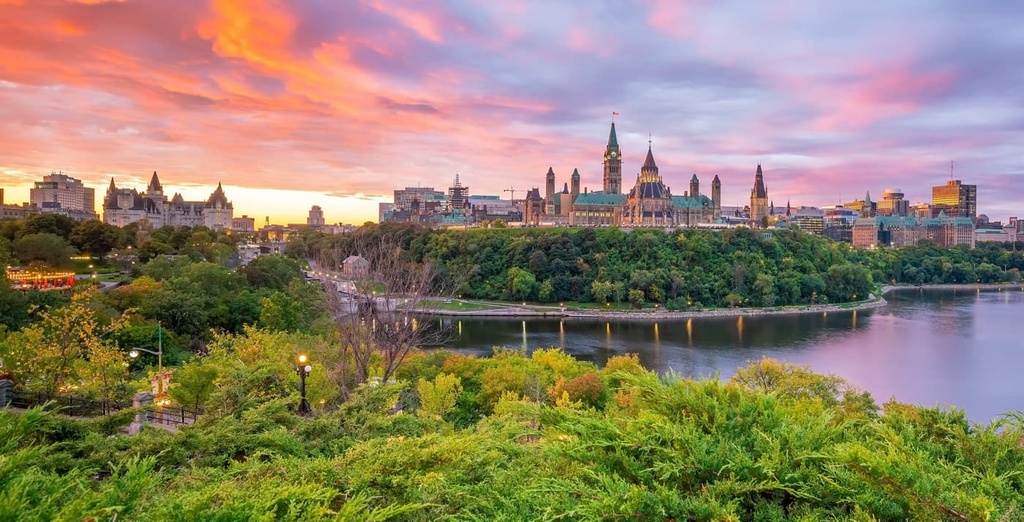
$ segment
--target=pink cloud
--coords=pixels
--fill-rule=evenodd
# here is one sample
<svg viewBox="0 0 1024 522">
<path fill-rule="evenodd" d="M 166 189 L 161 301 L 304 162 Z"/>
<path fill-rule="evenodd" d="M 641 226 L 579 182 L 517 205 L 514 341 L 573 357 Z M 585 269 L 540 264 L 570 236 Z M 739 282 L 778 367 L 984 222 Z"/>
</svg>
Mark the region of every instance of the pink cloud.
<svg viewBox="0 0 1024 522">
<path fill-rule="evenodd" d="M 951 73 L 942 71 L 921 72 L 905 64 L 891 64 L 883 66 L 862 66 L 856 69 L 854 83 L 848 86 L 838 85 L 835 94 L 825 101 L 825 114 L 815 122 L 814 127 L 819 130 L 834 131 L 861 129 L 882 120 L 911 114 L 929 104 L 936 98 L 946 94 L 956 79 Z"/>
</svg>

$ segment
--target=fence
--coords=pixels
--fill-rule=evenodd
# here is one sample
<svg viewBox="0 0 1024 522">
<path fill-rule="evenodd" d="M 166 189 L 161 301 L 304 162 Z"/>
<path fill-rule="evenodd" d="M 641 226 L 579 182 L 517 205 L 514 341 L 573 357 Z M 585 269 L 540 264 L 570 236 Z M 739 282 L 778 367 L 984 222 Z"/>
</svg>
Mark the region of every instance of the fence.
<svg viewBox="0 0 1024 522">
<path fill-rule="evenodd" d="M 50 403 L 62 413 L 70 416 L 89 417 L 107 415 L 131 406 L 131 403 L 114 401 L 101 401 L 66 395 L 56 395 L 39 392 L 34 392 L 22 390 L 12 390 L 8 406 L 25 409 Z"/>
<path fill-rule="evenodd" d="M 51 408 L 65 415 L 80 417 L 92 417 L 108 415 L 132 407 L 142 407 L 147 409 L 136 416 L 138 420 L 142 414 L 149 423 L 171 426 L 192 425 L 202 413 L 201 409 L 196 410 L 174 406 L 152 406 L 153 395 L 148 393 L 136 394 L 137 404 L 117 401 L 102 401 L 67 395 L 59 395 L 14 389 L 11 380 L 0 380 L 0 408 L 7 407 L 25 409 L 49 404 Z"/>
<path fill-rule="evenodd" d="M 158 406 L 147 412 L 147 419 L 152 423 L 173 426 L 188 425 L 193 424 L 202 412 L 202 409 L 194 410 L 181 407 L 171 406 Z"/>
</svg>

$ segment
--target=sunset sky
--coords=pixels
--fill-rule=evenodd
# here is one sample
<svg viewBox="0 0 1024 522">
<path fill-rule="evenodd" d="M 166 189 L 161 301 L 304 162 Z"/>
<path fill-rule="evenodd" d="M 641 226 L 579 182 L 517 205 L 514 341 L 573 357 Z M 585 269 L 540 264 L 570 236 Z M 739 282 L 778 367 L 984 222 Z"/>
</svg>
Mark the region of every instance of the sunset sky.
<svg viewBox="0 0 1024 522">
<path fill-rule="evenodd" d="M 948 181 L 952 159 L 956 178 L 978 185 L 978 210 L 997 220 L 1024 213 L 1024 2 L 935 0 L 880 2 L 654 0 L 647 2 L 272 0 L 0 0 L 0 182 L 9 204 L 28 200 L 28 185 L 57 169 L 97 187 L 97 207 L 111 177 L 121 186 L 142 188 L 156 170 L 167 191 L 205 200 L 220 181 L 239 214 L 280 223 L 303 222 L 311 204 L 323 206 L 328 223 L 376 220 L 378 202 L 391 200 L 393 189 L 419 185 L 445 189 L 457 173 L 473 194 L 509 195 L 502 190 L 542 187 L 548 166 L 555 169 L 559 189 L 579 167 L 583 186 L 600 191 L 602 155 L 613 110 L 624 156 L 624 186 L 631 187 L 650 138 L 665 182 L 681 195 L 694 172 L 707 187 L 716 173 L 722 180 L 724 205 L 747 204 L 757 162 L 762 162 L 769 194 L 776 206 L 836 204 L 897 187 L 913 202 L 930 201 L 930 187 Z"/>
</svg>

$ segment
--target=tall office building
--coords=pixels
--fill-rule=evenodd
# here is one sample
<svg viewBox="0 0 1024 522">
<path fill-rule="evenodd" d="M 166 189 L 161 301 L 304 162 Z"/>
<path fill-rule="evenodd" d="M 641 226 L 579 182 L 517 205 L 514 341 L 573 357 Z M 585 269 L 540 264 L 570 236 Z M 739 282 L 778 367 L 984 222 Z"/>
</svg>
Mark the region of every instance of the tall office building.
<svg viewBox="0 0 1024 522">
<path fill-rule="evenodd" d="M 99 218 L 95 212 L 95 192 L 93 188 L 85 187 L 81 181 L 61 173 L 53 173 L 43 177 L 43 181 L 34 183 L 34 187 L 30 189 L 30 203 L 45 213 L 59 213 L 80 221 L 90 220 Z"/>
<path fill-rule="evenodd" d="M 904 193 L 898 188 L 895 189 L 884 189 L 882 200 L 877 203 L 877 214 L 881 216 L 891 216 L 895 215 L 902 216 L 909 216 L 909 201 L 904 199 Z"/>
<path fill-rule="evenodd" d="M 963 185 L 960 180 L 950 180 L 945 185 L 932 187 L 932 216 L 936 217 L 943 212 L 950 217 L 966 217 L 976 220 L 977 214 L 977 203 L 976 199 L 977 185 Z"/>
</svg>

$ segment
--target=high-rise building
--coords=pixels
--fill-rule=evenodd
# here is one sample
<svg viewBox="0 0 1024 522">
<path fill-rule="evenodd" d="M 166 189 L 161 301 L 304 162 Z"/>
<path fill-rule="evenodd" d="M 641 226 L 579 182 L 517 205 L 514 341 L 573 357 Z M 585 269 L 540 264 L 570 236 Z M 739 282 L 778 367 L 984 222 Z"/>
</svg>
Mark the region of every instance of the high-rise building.
<svg viewBox="0 0 1024 522">
<path fill-rule="evenodd" d="M 768 201 L 767 190 L 764 182 L 762 168 L 759 162 L 755 174 L 754 184 L 751 192 L 750 203 L 750 220 L 754 226 L 760 226 L 764 218 L 768 217 Z"/>
<path fill-rule="evenodd" d="M 940 213 L 944 213 L 950 217 L 965 217 L 973 219 L 977 218 L 977 203 L 976 199 L 977 191 L 977 185 L 963 185 L 960 180 L 950 180 L 945 185 L 932 187 L 932 216 L 937 218 Z"/>
<path fill-rule="evenodd" d="M 884 190 L 882 200 L 877 203 L 877 214 L 881 216 L 891 216 L 895 215 L 902 216 L 909 216 L 909 201 L 904 199 L 904 194 L 899 188 L 893 189 L 889 188 Z"/>
<path fill-rule="evenodd" d="M 605 194 L 620 194 L 622 183 L 622 161 L 621 154 L 617 140 L 615 125 L 612 121 L 608 142 L 604 156 L 604 168 L 603 189 Z"/>
<path fill-rule="evenodd" d="M 317 205 L 313 205 L 308 214 L 307 221 L 307 225 L 311 227 L 321 227 L 325 225 L 325 221 L 323 212 L 321 207 Z"/>
<path fill-rule="evenodd" d="M 30 189 L 30 200 L 32 205 L 36 207 L 42 212 L 63 214 L 80 221 L 90 220 L 99 218 L 95 212 L 95 190 L 89 187 L 85 187 L 81 181 L 61 173 L 53 173 L 43 177 L 43 181 L 34 183 L 34 187 Z"/>
</svg>

